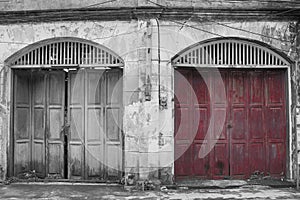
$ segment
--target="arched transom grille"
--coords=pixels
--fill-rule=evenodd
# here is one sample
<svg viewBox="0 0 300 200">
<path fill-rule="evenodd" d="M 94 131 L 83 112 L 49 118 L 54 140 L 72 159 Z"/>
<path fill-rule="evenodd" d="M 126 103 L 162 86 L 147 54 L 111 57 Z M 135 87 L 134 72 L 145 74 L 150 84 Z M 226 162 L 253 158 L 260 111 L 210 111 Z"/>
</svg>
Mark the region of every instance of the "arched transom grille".
<svg viewBox="0 0 300 200">
<path fill-rule="evenodd" d="M 8 64 L 12 66 L 53 66 L 59 65 L 60 66 L 109 66 L 122 66 L 123 64 L 122 59 L 109 49 L 105 47 L 89 41 L 81 40 L 69 39 L 61 38 L 54 41 L 49 41 L 41 42 L 37 45 L 33 44 L 33 48 L 28 47 L 24 49 L 19 52 L 9 60 Z"/>
<path fill-rule="evenodd" d="M 284 66 L 289 65 L 288 61 L 280 55 L 274 51 L 268 48 L 249 41 L 244 40 L 224 39 L 214 40 L 216 41 L 206 42 L 202 44 L 195 45 L 182 51 L 178 54 L 172 59 L 173 66 L 234 66 L 232 65 L 241 66 Z"/>
</svg>

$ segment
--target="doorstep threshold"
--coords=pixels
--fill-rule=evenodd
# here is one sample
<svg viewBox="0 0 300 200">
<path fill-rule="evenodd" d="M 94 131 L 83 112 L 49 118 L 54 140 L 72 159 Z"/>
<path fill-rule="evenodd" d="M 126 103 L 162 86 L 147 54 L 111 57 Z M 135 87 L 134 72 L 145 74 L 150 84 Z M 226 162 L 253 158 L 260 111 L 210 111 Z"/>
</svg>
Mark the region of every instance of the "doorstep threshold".
<svg viewBox="0 0 300 200">
<path fill-rule="evenodd" d="M 27 181 L 29 182 L 22 181 L 24 182 L 15 182 L 10 184 L 13 185 L 87 185 L 104 186 L 111 186 L 120 187 L 123 185 L 116 183 L 105 183 L 89 182 L 68 182 L 58 181 L 46 182 L 48 181 L 42 182 L 33 182 Z"/>
<path fill-rule="evenodd" d="M 12 184 L 32 184 L 41 185 L 45 184 L 54 185 L 98 185 L 117 186 L 121 185 L 120 182 L 121 181 L 114 180 L 116 181 L 100 180 L 90 180 L 72 179 L 43 179 L 35 178 L 31 178 L 29 179 L 12 179 L 7 181 L 7 183 Z M 4 183 L 6 182 L 5 180 Z"/>
</svg>

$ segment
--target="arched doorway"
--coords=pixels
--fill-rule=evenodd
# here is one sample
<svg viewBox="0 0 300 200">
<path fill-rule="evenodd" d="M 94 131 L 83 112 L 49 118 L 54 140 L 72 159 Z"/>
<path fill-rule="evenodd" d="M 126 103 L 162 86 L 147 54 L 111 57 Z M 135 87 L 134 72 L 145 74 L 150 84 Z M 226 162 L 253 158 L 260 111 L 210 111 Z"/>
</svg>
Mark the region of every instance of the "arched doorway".
<svg viewBox="0 0 300 200">
<path fill-rule="evenodd" d="M 41 178 L 69 179 L 88 179 L 107 180 L 120 179 L 123 171 L 122 132 L 122 83 L 121 79 L 124 62 L 116 53 L 101 45 L 84 39 L 64 37 L 44 40 L 28 46 L 14 54 L 6 60 L 6 65 L 13 69 L 13 124 L 12 128 L 13 156 L 12 176 L 22 177 L 28 173 Z"/>
<path fill-rule="evenodd" d="M 214 38 L 188 47 L 173 57 L 172 64 L 175 69 L 175 159 L 175 174 L 176 180 L 199 179 L 247 179 L 252 175 L 278 177 L 286 177 L 289 156 L 288 152 L 289 128 L 290 117 L 289 119 L 288 93 L 290 85 L 288 78 L 289 69 L 291 61 L 283 54 L 267 45 L 256 41 L 238 38 Z M 204 147 L 209 150 L 203 154 Z"/>
</svg>

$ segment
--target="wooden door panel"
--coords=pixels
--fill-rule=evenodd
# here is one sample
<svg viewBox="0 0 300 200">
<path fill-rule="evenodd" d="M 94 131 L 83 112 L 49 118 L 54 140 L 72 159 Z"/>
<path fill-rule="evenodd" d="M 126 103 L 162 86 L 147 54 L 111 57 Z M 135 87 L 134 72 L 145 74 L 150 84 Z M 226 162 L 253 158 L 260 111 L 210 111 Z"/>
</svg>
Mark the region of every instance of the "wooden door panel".
<svg viewBox="0 0 300 200">
<path fill-rule="evenodd" d="M 29 140 L 30 138 L 30 132 L 29 134 L 30 128 L 30 108 L 22 107 L 17 107 L 15 111 L 15 137 L 16 141 L 21 140 Z"/>
<path fill-rule="evenodd" d="M 101 161 L 103 161 L 104 154 L 103 151 L 103 144 L 100 144 L 96 142 L 95 143 L 89 142 L 89 144 L 86 151 L 86 156 L 87 160 L 86 161 L 87 171 L 87 175 L 88 179 L 95 178 L 100 179 L 104 177 L 103 165 Z"/>
<path fill-rule="evenodd" d="M 284 116 L 284 110 L 280 107 L 270 107 L 265 110 L 266 117 L 266 130 L 268 135 L 268 139 L 283 139 L 285 138 L 283 133 L 284 131 L 284 124 L 287 122 L 283 121 Z"/>
<path fill-rule="evenodd" d="M 265 172 L 266 168 L 266 154 L 264 141 L 260 141 L 256 142 L 250 142 L 249 145 L 249 170 L 250 174 L 256 172 Z"/>
<path fill-rule="evenodd" d="M 190 144 L 179 144 L 175 145 L 175 158 L 177 158 L 175 166 L 175 173 L 177 176 L 177 178 L 180 178 L 189 177 L 194 174 L 193 173 L 192 168 L 193 168 L 192 164 L 192 152 L 190 146 Z"/>
<path fill-rule="evenodd" d="M 228 144 L 226 143 L 216 143 L 212 149 L 211 156 L 213 158 L 210 165 L 212 169 L 211 168 L 212 177 L 216 179 L 222 178 L 229 175 L 229 167 L 228 150 Z"/>
<path fill-rule="evenodd" d="M 249 85 L 250 89 L 249 93 L 249 105 L 252 106 L 262 106 L 264 103 L 264 84 L 263 71 L 253 71 L 255 72 L 250 71 L 248 74 L 249 80 Z"/>
<path fill-rule="evenodd" d="M 267 92 L 266 90 L 267 96 L 267 104 L 274 104 L 278 103 L 280 104 L 284 102 L 283 95 L 284 88 L 284 84 L 281 83 L 285 82 L 283 80 L 282 71 L 281 73 L 277 71 L 277 72 L 268 71 L 266 74 L 266 86 Z"/>
<path fill-rule="evenodd" d="M 268 167 L 268 171 L 266 172 L 273 176 L 283 176 L 285 173 L 285 150 L 284 143 L 269 143 L 267 147 L 267 151 L 268 155 L 267 154 L 268 159 L 267 161 L 269 166 Z"/>
<path fill-rule="evenodd" d="M 86 135 L 86 141 L 85 150 L 86 158 L 85 167 L 87 171 L 86 175 L 88 179 L 96 178 L 99 179 L 103 179 L 104 177 L 104 157 L 104 144 L 103 135 L 105 130 L 103 124 L 103 113 L 104 109 L 103 104 L 103 93 L 105 89 L 103 89 L 103 80 L 104 70 L 89 70 L 86 74 L 86 82 L 87 84 L 85 88 L 87 95 L 86 114 L 87 120 L 85 125 Z"/>
<path fill-rule="evenodd" d="M 276 71 L 269 71 L 265 72 L 265 90 L 266 94 L 265 97 L 266 107 L 264 110 L 265 119 L 266 143 L 266 173 L 272 176 L 281 176 L 285 175 L 285 171 L 286 169 L 285 165 L 286 159 L 286 122 L 287 124 L 286 115 L 286 108 L 284 95 L 285 93 L 284 70 L 278 70 Z"/>
<path fill-rule="evenodd" d="M 45 177 L 46 173 L 45 154 L 45 131 L 46 123 L 45 125 L 46 117 L 45 115 L 46 111 L 46 76 L 43 72 L 34 71 L 32 74 L 32 91 L 33 89 L 32 98 L 33 96 L 32 103 L 32 116 L 33 114 L 32 121 L 33 126 L 32 157 L 32 169 L 36 171 L 37 175 L 41 177 Z"/>
<path fill-rule="evenodd" d="M 62 146 L 59 144 L 52 143 L 48 144 L 48 152 L 47 150 L 48 156 L 48 175 L 56 176 L 54 177 L 56 178 L 63 178 L 63 165 L 65 161 L 64 160 L 64 155 L 63 157 L 64 150 Z"/>
<path fill-rule="evenodd" d="M 120 119 L 120 115 L 119 117 L 120 112 L 119 108 L 108 108 L 106 111 L 107 129 L 107 139 L 110 141 L 120 141 L 120 123 L 119 125 Z"/>
<path fill-rule="evenodd" d="M 237 177 L 239 176 L 244 177 L 247 175 L 248 171 L 248 162 L 247 151 L 248 151 L 247 147 L 247 143 L 231 143 L 231 150 L 230 154 L 231 158 L 230 163 L 231 161 L 231 175 Z"/>
<path fill-rule="evenodd" d="M 232 126 L 231 131 L 231 139 L 236 140 L 245 140 L 242 142 L 246 143 L 247 137 L 246 120 L 247 112 L 245 108 L 237 107 L 239 108 L 232 108 L 231 113 L 232 111 L 232 116 L 231 120 Z"/>
<path fill-rule="evenodd" d="M 273 176 L 284 176 L 285 172 L 286 152 L 286 113 L 285 92 L 286 88 L 284 79 L 285 71 L 280 69 L 271 71 L 262 69 L 258 70 L 220 70 L 221 76 L 223 80 L 218 80 L 216 73 L 208 73 L 209 80 L 208 86 L 204 83 L 203 78 L 194 71 L 189 69 L 176 70 L 184 75 L 181 77 L 175 73 L 175 94 L 178 96 L 175 99 L 175 159 L 179 156 L 178 154 L 186 149 L 190 149 L 188 136 L 195 122 L 189 123 L 194 120 L 197 112 L 199 116 L 198 130 L 197 134 L 192 143 L 193 148 L 192 152 L 186 151 L 179 159 L 175 161 L 175 173 L 176 179 L 191 177 L 212 178 L 217 179 L 226 177 L 228 175 L 234 178 L 247 178 L 254 172 L 258 171 Z M 208 123 L 212 123 L 211 135 L 214 136 L 208 141 L 214 145 L 210 153 L 203 159 L 197 158 L 197 150 L 199 153 L 204 138 L 207 131 Z M 184 78 L 193 84 L 192 88 L 196 94 L 198 102 L 197 106 L 191 101 L 190 88 L 183 80 Z M 224 127 L 220 126 L 223 115 L 226 115 L 225 123 Z M 217 139 L 216 133 L 223 128 L 220 138 Z M 225 85 L 226 96 L 222 95 L 221 90 Z M 182 103 L 177 99 L 180 95 L 183 100 Z M 213 92 L 208 96 L 206 89 Z M 207 72 L 204 68 L 203 72 Z"/>
<path fill-rule="evenodd" d="M 70 144 L 69 151 L 69 156 L 68 160 L 69 160 L 68 168 L 69 172 L 69 178 L 74 179 L 80 179 L 84 178 L 83 175 L 83 164 L 84 164 L 82 159 L 82 146 L 81 142 L 71 142 L 70 140 L 69 146 Z"/>
<path fill-rule="evenodd" d="M 189 106 L 190 96 L 190 90 L 191 88 L 189 83 L 191 74 L 186 70 L 179 70 L 175 72 L 174 79 L 176 80 L 174 84 L 175 86 L 175 106 L 176 108 L 180 106 L 181 107 Z"/>
<path fill-rule="evenodd" d="M 194 126 L 197 127 L 198 125 L 197 135 L 196 133 L 195 139 L 198 140 L 204 140 L 208 130 L 209 122 L 210 118 L 209 117 L 209 108 L 207 107 L 203 107 L 199 108 L 195 108 L 194 112 L 198 114 L 199 114 L 199 120 L 197 123 L 195 120 Z M 195 113 L 194 116 L 196 115 Z"/>
<path fill-rule="evenodd" d="M 230 116 L 229 125 L 227 128 L 227 131 L 230 136 L 229 140 L 230 150 L 230 175 L 237 178 L 245 178 L 248 174 L 248 122 L 247 124 L 248 118 L 247 119 L 248 111 L 248 93 L 249 93 L 247 85 L 248 85 L 248 80 L 246 75 L 247 71 L 234 71 L 236 70 L 230 72 L 229 93 L 229 102 L 230 106 L 228 112 Z"/>
<path fill-rule="evenodd" d="M 249 139 L 250 143 L 254 140 L 253 142 L 258 140 L 261 142 L 265 141 L 264 140 L 265 134 L 264 130 L 263 111 L 261 106 L 257 107 L 253 107 L 249 109 Z"/>
<path fill-rule="evenodd" d="M 82 71 L 70 73 L 69 78 L 70 86 L 69 93 L 70 103 L 69 108 L 71 128 L 71 132 L 69 144 L 69 167 L 71 171 L 71 178 L 92 179 L 109 179 L 120 178 L 123 167 L 122 139 L 121 135 L 122 117 L 121 119 L 122 93 L 121 94 L 122 85 L 118 83 L 121 76 L 120 70 L 110 70 L 105 72 L 104 70 L 82 70 Z"/>
<path fill-rule="evenodd" d="M 14 80 L 14 103 L 15 101 L 14 108 L 14 127 L 13 132 L 14 130 L 14 175 L 17 176 L 24 172 L 31 170 L 31 134 L 30 136 L 31 127 L 30 94 L 30 73 L 24 71 L 18 70 L 20 71 L 15 71 Z"/>
<path fill-rule="evenodd" d="M 65 75 L 64 71 L 53 71 L 48 73 L 48 89 L 47 120 L 48 124 L 47 135 L 47 144 L 48 152 L 47 151 L 48 166 L 47 167 L 49 175 L 54 175 L 61 178 L 64 177 L 64 136 L 62 130 L 65 122 L 64 122 L 65 92 Z"/>
<path fill-rule="evenodd" d="M 209 173 L 210 167 L 209 160 L 209 156 L 205 156 L 204 158 L 199 157 L 199 153 L 201 148 L 203 144 L 204 143 L 196 143 L 192 146 L 194 147 L 193 150 L 193 169 L 194 175 L 201 178 L 206 179 Z"/>
<path fill-rule="evenodd" d="M 31 171 L 31 156 L 30 152 L 31 150 L 31 146 L 29 143 L 29 141 L 15 141 L 14 164 L 14 175 L 19 177 L 23 172 L 28 172 L 30 169 Z"/>
<path fill-rule="evenodd" d="M 120 179 L 123 166 L 122 165 L 122 148 L 120 147 L 120 143 L 113 144 L 108 142 L 106 147 L 107 151 L 106 152 L 107 176 L 108 179 L 116 180 Z"/>
<path fill-rule="evenodd" d="M 225 141 L 226 143 L 227 139 L 226 124 L 227 108 L 222 106 L 221 107 L 217 107 L 213 108 L 214 110 L 214 116 L 211 117 L 211 122 L 213 126 L 212 131 L 213 129 L 213 133 L 211 133 L 211 135 L 213 140 Z M 225 123 L 224 120 L 224 116 L 225 118 Z"/>
<path fill-rule="evenodd" d="M 182 140 L 187 140 L 189 139 L 188 134 L 189 136 L 189 128 L 190 128 L 189 124 L 190 120 L 189 121 L 190 110 L 187 108 L 177 108 L 176 110 L 177 122 L 176 130 L 175 132 L 176 136 L 175 136 L 177 141 Z"/>
<path fill-rule="evenodd" d="M 69 72 L 69 102 L 68 110 L 70 125 L 70 134 L 68 139 L 69 141 L 68 160 L 69 178 L 80 179 L 84 178 L 84 140 L 85 142 L 84 133 L 85 114 L 84 109 L 84 99 L 85 95 L 84 90 L 84 75 L 85 75 L 83 70 L 78 70 L 80 71 Z"/>
<path fill-rule="evenodd" d="M 113 179 L 117 179 L 121 177 L 123 167 L 122 162 L 123 158 L 122 147 L 122 134 L 121 130 L 122 124 L 122 90 L 121 72 L 118 68 L 114 70 L 110 70 L 106 71 L 105 82 L 106 86 L 106 91 L 107 91 L 105 99 L 106 99 L 105 104 L 105 121 L 106 141 L 105 147 L 106 157 L 105 161 L 107 166 L 107 174 L 108 178 Z"/>
</svg>

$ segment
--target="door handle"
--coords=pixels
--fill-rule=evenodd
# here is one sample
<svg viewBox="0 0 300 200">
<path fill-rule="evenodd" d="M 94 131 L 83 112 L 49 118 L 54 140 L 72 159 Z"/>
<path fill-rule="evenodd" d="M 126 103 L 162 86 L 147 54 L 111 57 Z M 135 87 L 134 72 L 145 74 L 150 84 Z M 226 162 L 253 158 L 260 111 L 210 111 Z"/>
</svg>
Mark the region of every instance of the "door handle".
<svg viewBox="0 0 300 200">
<path fill-rule="evenodd" d="M 227 123 L 227 128 L 230 129 L 233 127 L 231 123 L 229 123 L 228 125 Z"/>
<path fill-rule="evenodd" d="M 61 130 L 61 134 L 68 135 L 69 134 L 70 124 L 66 124 L 62 126 Z"/>
</svg>

